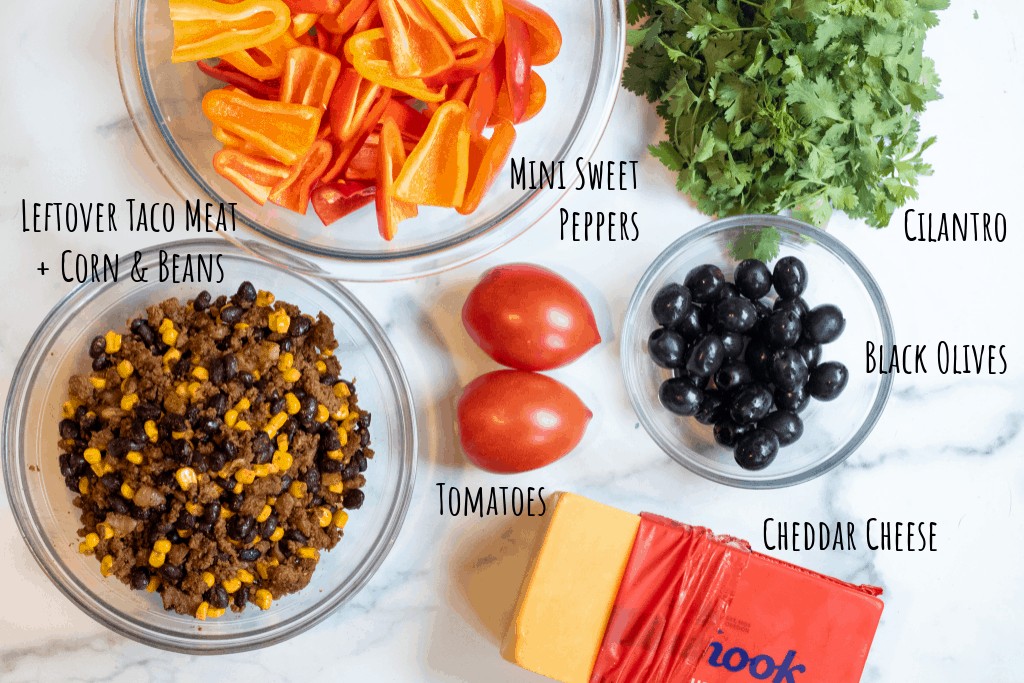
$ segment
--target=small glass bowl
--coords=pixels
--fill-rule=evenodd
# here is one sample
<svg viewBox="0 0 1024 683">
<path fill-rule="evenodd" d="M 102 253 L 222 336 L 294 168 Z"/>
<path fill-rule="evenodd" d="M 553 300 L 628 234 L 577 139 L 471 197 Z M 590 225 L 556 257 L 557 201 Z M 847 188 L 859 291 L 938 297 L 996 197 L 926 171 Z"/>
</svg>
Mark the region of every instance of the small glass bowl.
<svg viewBox="0 0 1024 683">
<path fill-rule="evenodd" d="M 339 285 L 288 272 L 217 239 L 166 244 L 144 250 L 140 264 L 155 281 L 134 283 L 122 269 L 118 282 L 79 285 L 50 312 L 33 336 L 17 366 L 4 415 L 2 446 L 5 486 L 20 532 L 45 573 L 74 604 L 113 631 L 151 646 L 188 653 L 220 653 L 247 650 L 282 641 L 312 627 L 353 596 L 369 580 L 395 542 L 408 506 L 416 460 L 416 433 L 413 401 L 402 367 L 382 328 L 352 295 Z M 70 375 L 89 371 L 88 345 L 92 337 L 108 329 L 123 330 L 129 317 L 168 297 L 191 298 L 204 288 L 216 293 L 233 293 L 244 279 L 311 314 L 322 311 L 334 320 L 343 377 L 355 378 L 361 405 L 371 412 L 374 456 L 368 468 L 365 505 L 352 512 L 343 539 L 333 551 L 324 552 L 309 585 L 297 594 L 284 596 L 265 612 L 251 605 L 242 613 L 205 621 L 163 610 L 159 595 L 129 589 L 116 578 L 102 578 L 96 558 L 78 553 L 79 512 L 58 468 L 58 425 Z M 219 253 L 226 280 L 219 284 L 161 284 L 155 279 L 162 253 L 169 259 L 204 252 Z"/>
<path fill-rule="evenodd" d="M 629 398 L 642 424 L 657 444 L 673 459 L 697 474 L 720 483 L 743 488 L 779 488 L 808 481 L 839 465 L 865 440 L 879 418 L 891 392 L 892 376 L 863 373 L 859 360 L 866 340 L 889 345 L 893 339 L 892 321 L 882 293 L 863 263 L 837 239 L 804 223 L 783 217 L 752 215 L 712 221 L 675 241 L 653 262 L 639 282 L 629 304 L 621 340 L 621 360 Z M 672 373 L 655 365 L 648 354 L 647 339 L 658 326 L 651 312 L 651 304 L 659 289 L 672 282 L 682 282 L 691 268 L 707 263 L 720 265 L 730 282 L 737 261 L 729 254 L 729 245 L 750 228 L 774 227 L 781 233 L 781 256 L 795 255 L 806 264 L 810 282 L 803 296 L 811 307 L 829 302 L 841 307 L 847 322 L 843 336 L 823 348 L 823 360 L 840 360 L 850 369 L 848 386 L 838 398 L 828 403 L 813 399 L 801 416 L 806 429 L 800 441 L 781 449 L 775 461 L 762 471 L 742 470 L 734 460 L 732 450 L 715 443 L 711 427 L 699 424 L 696 420 L 674 415 L 660 404 L 657 390 Z"/>
<path fill-rule="evenodd" d="M 372 205 L 325 228 L 311 208 L 304 217 L 269 203 L 262 208 L 212 169 L 212 157 L 219 148 L 200 106 L 204 94 L 219 83 L 201 73 L 193 63 L 171 64 L 172 32 L 167 0 L 117 0 L 115 15 L 115 49 L 122 92 L 133 124 L 157 167 L 177 193 L 190 202 L 203 197 L 215 202 L 237 202 L 236 212 L 241 231 L 227 236 L 247 249 L 307 274 L 354 281 L 386 281 L 434 274 L 486 255 L 523 233 L 556 205 L 565 191 L 514 189 L 504 171 L 472 216 L 462 216 L 453 210 L 421 207 L 419 217 L 402 223 L 393 242 L 380 238 Z M 535 161 L 566 161 L 566 186 L 570 187 L 577 158 L 589 159 L 606 127 L 619 86 L 625 47 L 625 14 L 623 0 L 585 0 L 541 3 L 563 30 L 562 51 L 553 62 L 536 69 L 547 84 L 547 104 L 535 118 L 518 126 L 512 157 Z"/>
</svg>

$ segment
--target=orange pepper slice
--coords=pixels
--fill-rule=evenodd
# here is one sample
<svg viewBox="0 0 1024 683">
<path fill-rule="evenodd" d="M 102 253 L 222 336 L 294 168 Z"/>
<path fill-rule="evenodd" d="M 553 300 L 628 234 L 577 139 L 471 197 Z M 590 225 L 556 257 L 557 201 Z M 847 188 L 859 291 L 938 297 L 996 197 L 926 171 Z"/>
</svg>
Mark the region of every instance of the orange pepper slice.
<svg viewBox="0 0 1024 683">
<path fill-rule="evenodd" d="M 376 210 L 379 232 L 384 239 L 392 240 L 397 233 L 397 226 L 402 221 L 418 215 L 418 207 L 413 203 L 408 203 L 397 198 L 395 191 L 395 182 L 407 162 L 405 150 L 400 131 L 393 119 L 386 117 L 382 126 L 377 156 Z"/>
<path fill-rule="evenodd" d="M 355 69 L 348 68 L 344 71 L 330 97 L 328 108 L 328 115 L 334 137 L 343 142 L 353 138 L 361 130 L 368 114 L 382 93 L 383 86 L 363 78 Z"/>
<path fill-rule="evenodd" d="M 291 170 L 290 174 L 273 187 L 268 199 L 278 205 L 304 215 L 306 213 L 313 187 L 321 179 L 331 160 L 332 154 L 332 148 L 330 143 L 319 139 L 312 146 L 303 160 Z"/>
<path fill-rule="evenodd" d="M 330 182 L 340 177 L 345 173 L 352 158 L 358 151 L 381 119 L 392 97 L 391 89 L 383 88 L 379 96 L 360 123 L 356 133 L 344 141 L 338 140 L 334 146 L 335 151 L 334 158 L 329 169 L 324 175 L 324 182 Z"/>
<path fill-rule="evenodd" d="M 556 58 L 560 51 L 562 43 L 562 35 L 557 25 L 550 15 L 526 0 L 504 0 L 504 7 L 507 14 L 516 16 L 525 22 L 528 28 L 531 46 L 531 63 L 536 66 L 548 64 Z"/>
<path fill-rule="evenodd" d="M 496 45 L 485 38 L 474 38 L 457 45 L 453 50 L 455 61 L 448 69 L 432 77 L 424 79 L 429 85 L 435 86 L 447 83 L 456 83 L 475 76 L 487 69 L 494 59 L 496 52 Z"/>
<path fill-rule="evenodd" d="M 344 49 L 346 59 L 359 73 L 362 77 L 388 88 L 400 91 L 425 102 L 439 102 L 445 99 L 445 87 L 431 88 L 420 78 L 399 77 L 391 60 L 390 50 L 384 29 L 378 28 L 355 34 L 346 41 Z"/>
<path fill-rule="evenodd" d="M 279 78 L 283 73 L 288 52 L 299 45 L 297 41 L 290 33 L 286 32 L 268 43 L 258 46 L 225 54 L 221 58 L 236 69 L 258 80 L 265 81 Z"/>
<path fill-rule="evenodd" d="M 425 6 L 447 33 L 453 42 L 458 43 L 464 42 L 476 37 L 485 38 L 493 44 L 500 43 L 505 31 L 505 9 L 501 0 L 423 0 Z"/>
<path fill-rule="evenodd" d="M 429 12 L 416 0 L 377 0 L 384 28 L 387 35 L 391 58 L 396 74 L 408 78 L 426 78 L 446 70 L 454 64 L 455 56 L 445 34 Z"/>
<path fill-rule="evenodd" d="M 468 109 L 464 101 L 452 100 L 441 105 L 434 114 L 423 136 L 410 154 L 395 183 L 395 196 L 404 201 L 420 205 L 454 207 L 462 204 L 468 179 L 470 135 L 467 125 Z"/>
<path fill-rule="evenodd" d="M 289 8 L 282 0 L 245 0 L 234 4 L 210 0 L 169 0 L 170 13 L 173 29 L 173 46 L 171 60 L 176 63 L 206 59 L 258 46 L 273 40 L 287 31 L 290 25 L 291 15 Z"/>
<path fill-rule="evenodd" d="M 365 15 L 372 4 L 372 0 L 349 0 L 337 15 L 326 14 L 321 16 L 319 25 L 331 34 L 346 34 L 354 27 L 361 17 Z"/>
<path fill-rule="evenodd" d="M 493 184 L 508 160 L 516 135 L 514 127 L 509 121 L 503 120 L 496 125 L 490 140 L 475 135 L 471 142 L 469 154 L 469 183 L 462 201 L 456 208 L 459 213 L 465 215 L 473 213 L 479 206 L 483 197 Z"/>
<path fill-rule="evenodd" d="M 216 89 L 207 93 L 202 102 L 203 112 L 212 123 L 250 143 L 269 157 L 290 165 L 295 164 L 306 155 L 316 138 L 322 116 L 322 110 L 312 106 L 256 99 L 240 91 L 230 91 L 223 89 Z"/>
<path fill-rule="evenodd" d="M 288 51 L 281 83 L 280 101 L 314 106 L 325 110 L 341 71 L 341 61 L 336 57 L 313 47 L 300 46 Z"/>
<path fill-rule="evenodd" d="M 320 18 L 320 14 L 310 13 L 300 13 L 292 15 L 292 22 L 290 30 L 290 34 L 297 39 L 300 36 L 308 34 L 309 30 L 315 26 Z"/>
<path fill-rule="evenodd" d="M 216 172 L 231 182 L 261 206 L 265 204 L 273 188 L 290 174 L 290 168 L 278 162 L 257 157 L 236 149 L 222 149 L 213 156 L 213 167 Z"/>
<path fill-rule="evenodd" d="M 546 102 L 546 85 L 541 76 L 534 70 L 531 74 L 530 89 L 530 98 L 521 122 L 530 120 L 540 112 Z M 488 122 L 488 126 L 494 126 L 503 119 L 512 119 L 512 107 L 507 88 L 507 84 L 504 84 L 499 91 L 493 112 Z"/>
</svg>

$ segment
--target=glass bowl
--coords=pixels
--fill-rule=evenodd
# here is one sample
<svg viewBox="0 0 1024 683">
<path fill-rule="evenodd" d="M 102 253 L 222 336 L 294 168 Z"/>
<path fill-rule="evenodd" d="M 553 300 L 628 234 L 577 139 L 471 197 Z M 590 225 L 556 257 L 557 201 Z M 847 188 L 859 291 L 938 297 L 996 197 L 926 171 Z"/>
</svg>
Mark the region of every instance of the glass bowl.
<svg viewBox="0 0 1024 683">
<path fill-rule="evenodd" d="M 801 222 L 777 216 L 741 216 L 713 221 L 683 236 L 664 250 L 643 275 L 629 303 L 621 341 L 621 361 L 629 397 L 640 421 L 656 443 L 671 457 L 690 470 L 710 480 L 737 487 L 752 488 L 786 487 L 813 479 L 840 464 L 865 440 L 880 416 L 892 389 L 892 375 L 867 374 L 860 369 L 865 340 L 891 345 L 894 329 L 883 295 L 863 263 L 836 238 Z M 732 451 L 715 443 L 711 427 L 671 413 L 661 405 L 658 396 L 659 385 L 672 374 L 654 364 L 647 353 L 647 338 L 658 327 L 650 308 L 657 291 L 671 282 L 682 282 L 690 268 L 709 262 L 721 266 L 730 282 L 736 262 L 727 246 L 751 227 L 774 227 L 781 233 L 781 256 L 797 255 L 807 266 L 810 281 L 803 296 L 811 307 L 829 302 L 841 307 L 847 321 L 844 333 L 836 341 L 823 347 L 823 360 L 841 360 L 850 370 L 848 385 L 838 399 L 825 403 L 813 399 L 801 416 L 806 428 L 800 441 L 781 449 L 775 461 L 762 471 L 749 471 L 737 466 Z"/>
<path fill-rule="evenodd" d="M 312 275 L 357 281 L 385 281 L 433 274 L 483 256 L 520 235 L 557 204 L 565 191 L 513 189 L 504 171 L 472 216 L 462 216 L 450 209 L 421 208 L 419 217 L 402 223 L 394 241 L 386 242 L 379 235 L 372 205 L 325 228 L 312 210 L 301 216 L 271 204 L 261 207 L 212 170 L 212 157 L 219 147 L 200 108 L 201 98 L 218 83 L 199 72 L 194 63 L 171 64 L 172 33 L 167 0 L 118 0 L 115 12 L 115 48 L 122 91 L 131 119 L 147 151 L 174 190 L 189 202 L 203 197 L 216 202 L 236 202 L 239 231 L 227 237 L 254 253 Z M 554 62 L 537 68 L 547 84 L 547 104 L 537 117 L 518 126 L 513 157 L 539 161 L 565 160 L 567 168 L 574 169 L 576 158 L 590 158 L 606 126 L 618 88 L 625 46 L 625 22 L 623 0 L 581 0 L 577 2 L 539 1 L 563 29 L 563 50 Z M 567 170 L 566 185 L 571 186 L 573 178 Z"/>
<path fill-rule="evenodd" d="M 339 285 L 284 271 L 216 238 L 163 245 L 143 251 L 140 265 L 155 274 L 162 251 L 170 257 L 202 252 L 219 252 L 226 279 L 220 284 L 187 284 L 137 283 L 122 275 L 117 283 L 79 285 L 52 310 L 34 334 L 16 368 L 4 415 L 2 446 L 5 486 L 20 532 L 45 573 L 69 599 L 96 620 L 120 634 L 152 646 L 189 653 L 219 653 L 251 649 L 282 641 L 313 626 L 350 598 L 369 580 L 395 542 L 408 506 L 416 460 L 416 431 L 412 398 L 400 362 L 380 326 L 353 296 Z M 356 377 L 360 401 L 373 415 L 372 435 L 376 453 L 368 472 L 364 507 L 352 513 L 343 539 L 334 551 L 324 553 L 309 585 L 298 593 L 280 598 L 265 612 L 253 607 L 205 622 L 164 610 L 158 595 L 130 589 L 115 578 L 102 578 L 96 558 L 78 554 L 79 511 L 58 470 L 57 426 L 70 375 L 89 371 L 89 339 L 107 329 L 124 329 L 127 318 L 168 297 L 192 297 L 205 288 L 216 293 L 232 293 L 245 279 L 312 314 L 322 310 L 334 320 L 343 377 Z"/>
</svg>

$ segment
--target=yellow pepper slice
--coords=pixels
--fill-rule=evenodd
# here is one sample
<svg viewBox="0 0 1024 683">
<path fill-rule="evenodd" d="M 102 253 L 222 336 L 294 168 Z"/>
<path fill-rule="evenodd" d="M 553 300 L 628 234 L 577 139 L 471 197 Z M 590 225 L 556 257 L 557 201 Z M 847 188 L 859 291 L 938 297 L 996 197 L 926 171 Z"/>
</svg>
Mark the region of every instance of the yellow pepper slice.
<svg viewBox="0 0 1024 683">
<path fill-rule="evenodd" d="M 174 36 L 172 62 L 177 63 L 212 58 L 258 46 L 273 40 L 287 31 L 291 22 L 291 14 L 287 5 L 281 0 L 245 0 L 234 4 L 212 0 L 170 0 L 169 4 Z"/>
</svg>

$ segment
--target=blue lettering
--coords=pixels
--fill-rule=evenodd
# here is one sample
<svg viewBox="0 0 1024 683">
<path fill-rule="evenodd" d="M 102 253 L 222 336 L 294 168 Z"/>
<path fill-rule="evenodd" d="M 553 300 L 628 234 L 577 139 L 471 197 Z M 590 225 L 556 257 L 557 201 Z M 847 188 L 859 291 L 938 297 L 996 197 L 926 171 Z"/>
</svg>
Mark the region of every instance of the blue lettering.
<svg viewBox="0 0 1024 683">
<path fill-rule="evenodd" d="M 720 657 L 724 648 L 723 645 L 717 642 L 713 642 L 711 645 L 712 652 L 709 658 L 708 662 L 712 667 L 721 668 L 723 665 Z"/>
<path fill-rule="evenodd" d="M 737 672 L 745 668 L 749 659 L 748 655 L 742 648 L 734 647 L 727 652 L 724 659 L 724 666 L 728 671 Z M 734 655 L 738 655 L 738 659 L 734 662 Z"/>
<path fill-rule="evenodd" d="M 804 665 L 793 665 L 797 652 L 791 649 L 782 662 L 778 665 L 775 677 L 773 679 L 773 683 L 796 683 L 795 674 L 807 672 Z"/>
<path fill-rule="evenodd" d="M 795 664 L 797 654 L 796 650 L 789 650 L 782 662 L 777 664 L 773 658 L 765 653 L 752 657 L 742 647 L 734 647 L 723 653 L 724 645 L 718 642 L 711 642 L 710 647 L 710 654 L 707 661 L 710 666 L 716 668 L 724 668 L 731 672 L 738 672 L 746 668 L 751 677 L 758 680 L 767 680 L 771 679 L 772 683 L 797 683 L 796 674 L 801 673 L 806 673 L 806 667 L 801 664 Z"/>
<path fill-rule="evenodd" d="M 749 669 L 751 676 L 759 680 L 766 680 L 775 672 L 776 666 L 775 662 L 770 656 L 763 654 L 751 659 Z M 760 666 L 763 662 L 765 669 L 761 672 Z"/>
</svg>

